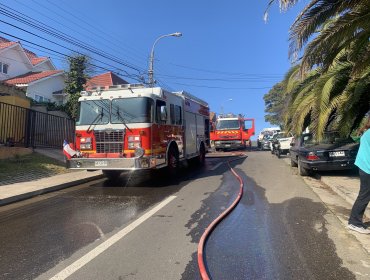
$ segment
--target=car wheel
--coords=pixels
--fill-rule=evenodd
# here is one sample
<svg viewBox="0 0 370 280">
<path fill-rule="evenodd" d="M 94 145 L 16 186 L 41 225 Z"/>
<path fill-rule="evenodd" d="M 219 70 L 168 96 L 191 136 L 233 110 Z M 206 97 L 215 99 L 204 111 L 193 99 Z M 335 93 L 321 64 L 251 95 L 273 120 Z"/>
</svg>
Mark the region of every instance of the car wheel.
<svg viewBox="0 0 370 280">
<path fill-rule="evenodd" d="M 276 151 L 276 155 L 279 159 L 281 157 L 281 153 L 279 149 L 277 149 Z"/>
<path fill-rule="evenodd" d="M 298 166 L 296 162 L 291 158 L 291 167 L 297 167 Z"/>
<path fill-rule="evenodd" d="M 305 168 L 302 167 L 300 159 L 298 159 L 298 172 L 300 176 L 307 176 L 309 175 L 309 171 Z"/>
</svg>

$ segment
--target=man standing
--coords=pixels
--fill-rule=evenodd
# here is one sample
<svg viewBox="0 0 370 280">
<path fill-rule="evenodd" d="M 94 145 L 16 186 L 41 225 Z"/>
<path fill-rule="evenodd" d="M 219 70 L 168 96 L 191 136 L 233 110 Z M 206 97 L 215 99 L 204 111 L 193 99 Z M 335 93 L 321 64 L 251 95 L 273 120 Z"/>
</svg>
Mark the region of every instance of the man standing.
<svg viewBox="0 0 370 280">
<path fill-rule="evenodd" d="M 358 196 L 352 208 L 351 214 L 348 223 L 348 228 L 357 232 L 364 234 L 370 234 L 370 230 L 363 222 L 363 216 L 366 208 L 370 200 L 370 128 L 370 115 L 367 122 L 360 132 L 362 135 L 360 139 L 360 145 L 358 153 L 355 161 L 355 165 L 359 167 L 360 183 L 360 188 Z"/>
</svg>

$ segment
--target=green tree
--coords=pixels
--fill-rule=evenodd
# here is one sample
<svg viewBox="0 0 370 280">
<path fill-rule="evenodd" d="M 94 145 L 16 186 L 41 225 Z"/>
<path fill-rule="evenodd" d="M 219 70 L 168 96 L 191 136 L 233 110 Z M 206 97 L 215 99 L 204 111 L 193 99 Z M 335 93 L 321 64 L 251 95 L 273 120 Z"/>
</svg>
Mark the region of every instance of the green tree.
<svg viewBox="0 0 370 280">
<path fill-rule="evenodd" d="M 283 126 L 284 120 L 282 116 L 282 113 L 284 109 L 284 94 L 285 88 L 282 83 L 278 83 L 273 86 L 273 87 L 268 93 L 264 95 L 265 107 L 265 112 L 267 113 L 265 116 L 265 121 L 270 123 L 274 125 L 279 125 L 281 128 L 282 124 Z"/>
<path fill-rule="evenodd" d="M 285 123 L 289 129 L 299 132 L 309 123 L 310 129 L 320 138 L 326 128 L 337 129 L 344 135 L 350 134 L 360 123 L 363 117 L 370 109 L 370 71 L 369 67 L 370 61 L 370 0 L 312 0 L 297 17 L 290 29 L 290 45 L 289 56 L 294 59 L 298 57 L 300 52 L 304 53 L 300 61 L 299 71 L 300 77 L 292 76 L 286 95 L 289 99 L 289 107 L 285 115 Z M 275 2 L 279 2 L 281 9 L 285 10 L 299 1 L 296 0 L 270 0 L 268 8 Z"/>
<path fill-rule="evenodd" d="M 66 84 L 65 91 L 68 95 L 68 100 L 66 106 L 66 110 L 71 118 L 76 118 L 78 110 L 78 100 L 80 96 L 80 92 L 83 91 L 85 85 L 88 77 L 86 73 L 88 60 L 87 56 L 80 55 L 68 58 L 69 66 L 69 72 L 67 72 L 67 77 L 65 82 Z"/>
</svg>

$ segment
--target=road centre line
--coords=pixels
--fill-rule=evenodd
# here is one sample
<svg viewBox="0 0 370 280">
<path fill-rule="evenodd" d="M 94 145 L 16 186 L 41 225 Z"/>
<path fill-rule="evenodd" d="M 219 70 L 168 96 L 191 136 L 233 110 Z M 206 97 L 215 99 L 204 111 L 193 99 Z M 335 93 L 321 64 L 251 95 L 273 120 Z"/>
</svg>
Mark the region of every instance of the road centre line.
<svg viewBox="0 0 370 280">
<path fill-rule="evenodd" d="M 139 218 L 127 226 L 105 241 L 77 260 L 55 275 L 49 280 L 58 280 L 65 279 L 71 275 L 85 265 L 91 261 L 110 247 L 116 243 L 125 236 L 132 231 L 142 223 L 144 222 L 176 198 L 176 196 L 171 196 L 164 200 L 152 209 L 144 214 Z"/>
</svg>

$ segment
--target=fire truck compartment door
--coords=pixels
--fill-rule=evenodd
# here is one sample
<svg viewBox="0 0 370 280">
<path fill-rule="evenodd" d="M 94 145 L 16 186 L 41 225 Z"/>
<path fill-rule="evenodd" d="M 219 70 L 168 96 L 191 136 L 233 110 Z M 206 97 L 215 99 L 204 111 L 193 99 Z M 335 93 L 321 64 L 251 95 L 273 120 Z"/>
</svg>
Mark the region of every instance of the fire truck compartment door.
<svg viewBox="0 0 370 280">
<path fill-rule="evenodd" d="M 185 112 L 185 123 L 186 127 L 185 132 L 186 130 L 185 137 L 185 141 L 186 155 L 188 155 L 193 154 L 197 152 L 197 121 L 195 113 Z"/>
</svg>

